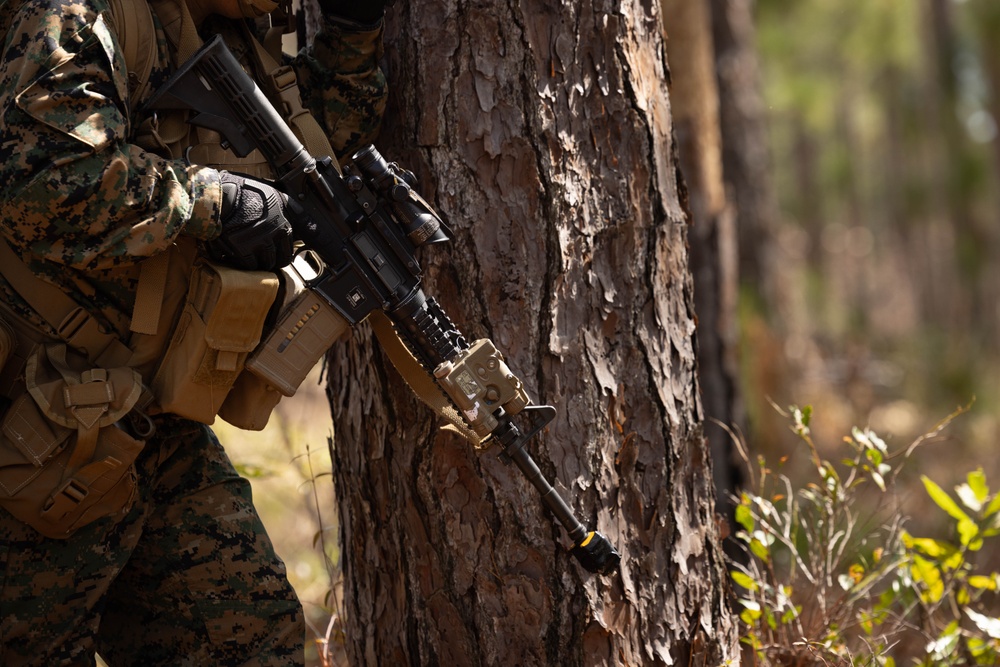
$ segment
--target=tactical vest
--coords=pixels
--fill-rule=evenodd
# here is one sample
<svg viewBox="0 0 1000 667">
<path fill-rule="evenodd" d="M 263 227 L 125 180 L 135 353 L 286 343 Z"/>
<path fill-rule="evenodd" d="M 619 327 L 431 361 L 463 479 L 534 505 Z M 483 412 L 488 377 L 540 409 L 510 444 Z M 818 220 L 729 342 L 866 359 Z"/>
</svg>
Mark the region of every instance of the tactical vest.
<svg viewBox="0 0 1000 667">
<path fill-rule="evenodd" d="M 5 243 L 0 255 L 7 280 L 72 348 L 82 350 L 94 364 L 127 365 L 138 370 L 155 397 L 150 408 L 211 424 L 218 414 L 240 428 L 262 429 L 279 398 L 290 395 L 325 350 L 314 340 L 297 352 L 286 347 L 280 370 L 268 361 L 268 371 L 240 379 L 248 357 L 272 331 L 263 331 L 265 321 L 280 291 L 278 328 L 308 301 L 302 281 L 291 269 L 279 273 L 238 271 L 213 264 L 199 256 L 195 240 L 180 236 L 172 248 L 142 262 L 127 343 L 107 333 L 66 295 L 30 274 Z M 128 68 L 130 99 L 140 103 L 148 93 L 149 76 L 158 59 L 155 13 L 171 47 L 175 67 L 189 58 L 202 44 L 183 0 L 110 0 L 111 13 L 105 17 L 117 36 Z M 131 140 L 142 148 L 168 158 L 263 178 L 273 177 L 270 167 L 257 150 L 242 159 L 224 147 L 219 134 L 187 124 L 185 112 L 152 115 L 143 119 Z M 302 106 L 293 69 L 279 65 L 281 27 L 269 29 L 264 47 L 243 21 L 228 39 L 239 40 L 256 80 L 312 154 L 333 155 L 332 147 L 318 123 Z M 309 307 L 324 311 L 325 329 L 323 340 L 331 344 L 348 326 L 329 307 L 311 303 Z"/>
</svg>

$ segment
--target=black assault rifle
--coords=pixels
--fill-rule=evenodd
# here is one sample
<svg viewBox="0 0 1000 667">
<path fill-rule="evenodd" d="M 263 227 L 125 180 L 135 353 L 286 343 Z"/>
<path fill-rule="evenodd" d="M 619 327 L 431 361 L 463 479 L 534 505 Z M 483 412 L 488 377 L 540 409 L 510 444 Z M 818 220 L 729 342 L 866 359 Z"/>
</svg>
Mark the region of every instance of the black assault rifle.
<svg viewBox="0 0 1000 667">
<path fill-rule="evenodd" d="M 217 131 L 239 157 L 259 149 L 277 175 L 276 186 L 288 195 L 296 238 L 320 257 L 324 266 L 309 287 L 333 307 L 352 327 L 377 310 L 385 314 L 408 349 L 479 437 L 502 445 L 504 462 L 513 461 L 540 493 L 542 502 L 563 525 L 574 544 L 571 552 L 589 572 L 613 573 L 621 557 L 604 535 L 586 528 L 544 477 L 524 445 L 556 415 L 553 406 L 534 406 L 489 340 L 476 341 L 471 347 L 435 300 L 426 296 L 421 287 L 421 270 L 415 258 L 416 247 L 449 240 L 442 222 L 428 204 L 415 192 L 413 175 L 388 162 L 371 146 L 356 153 L 340 175 L 329 156 L 314 159 L 217 35 L 179 69 L 146 105 L 151 109 L 185 109 L 192 112 L 188 122 Z"/>
</svg>

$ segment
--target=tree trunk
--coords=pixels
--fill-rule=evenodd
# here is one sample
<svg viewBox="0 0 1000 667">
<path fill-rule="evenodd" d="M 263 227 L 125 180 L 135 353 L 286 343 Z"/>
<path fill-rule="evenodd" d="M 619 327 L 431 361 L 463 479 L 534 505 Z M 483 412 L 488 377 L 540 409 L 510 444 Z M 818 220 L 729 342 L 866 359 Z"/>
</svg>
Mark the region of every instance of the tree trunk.
<svg viewBox="0 0 1000 667">
<path fill-rule="evenodd" d="M 753 17 L 754 0 L 709 0 L 720 111 L 722 143 L 723 177 L 734 207 L 739 245 L 739 260 L 741 281 L 755 288 L 773 317 L 781 310 L 779 287 L 774 284 L 782 279 L 776 273 L 773 246 L 775 242 L 777 219 L 777 206 L 770 174 L 765 111 L 761 93 L 761 86 Z"/>
<path fill-rule="evenodd" d="M 696 380 L 692 290 L 686 247 L 687 228 L 679 193 L 658 6 L 631 2 L 581 5 L 544 0 L 502 3 L 397 3 L 387 20 L 387 68 L 394 93 L 381 145 L 384 154 L 417 172 L 422 191 L 454 229 L 453 243 L 424 249 L 425 286 L 470 338 L 491 337 L 537 403 L 553 404 L 559 415 L 527 448 L 582 520 L 606 534 L 622 553 L 620 572 L 608 577 L 587 574 L 565 553 L 569 544 L 521 473 L 500 463 L 495 448 L 479 452 L 439 425 L 384 364 L 365 328 L 332 352 L 330 390 L 336 433 L 335 469 L 342 523 L 348 656 L 355 665 L 718 665 L 737 658 L 735 624 L 726 600 L 727 578 L 714 519 L 713 488 Z"/>
<path fill-rule="evenodd" d="M 704 0 L 661 0 L 668 61 L 673 65 L 670 91 L 679 158 L 689 199 L 691 217 L 690 250 L 698 325 L 698 356 L 699 378 L 707 421 L 705 430 L 710 444 L 718 508 L 734 524 L 732 499 L 742 481 L 732 433 L 746 433 L 741 393 L 738 382 L 738 254 L 734 212 L 727 201 L 723 173 L 718 87 L 716 81 L 709 6 Z"/>
</svg>

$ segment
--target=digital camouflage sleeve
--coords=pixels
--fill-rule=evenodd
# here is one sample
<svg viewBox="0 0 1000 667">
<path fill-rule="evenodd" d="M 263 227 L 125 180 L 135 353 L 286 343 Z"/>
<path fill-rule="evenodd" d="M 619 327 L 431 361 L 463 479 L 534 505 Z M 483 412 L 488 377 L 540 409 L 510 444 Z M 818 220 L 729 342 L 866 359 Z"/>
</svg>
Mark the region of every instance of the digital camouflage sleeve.
<svg viewBox="0 0 1000 667">
<path fill-rule="evenodd" d="M 367 30 L 353 29 L 334 20 L 328 20 L 312 45 L 302 50 L 293 63 L 297 73 L 303 103 L 327 130 L 334 150 L 341 157 L 349 156 L 361 147 L 374 141 L 384 112 L 387 94 L 386 80 L 378 64 L 382 54 L 382 28 Z"/>
</svg>

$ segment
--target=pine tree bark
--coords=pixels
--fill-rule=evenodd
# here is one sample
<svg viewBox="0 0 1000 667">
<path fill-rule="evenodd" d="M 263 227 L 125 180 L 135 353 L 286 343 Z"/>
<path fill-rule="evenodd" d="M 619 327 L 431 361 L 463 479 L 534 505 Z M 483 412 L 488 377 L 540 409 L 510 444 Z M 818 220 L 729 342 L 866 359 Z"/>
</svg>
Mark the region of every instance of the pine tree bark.
<svg viewBox="0 0 1000 667">
<path fill-rule="evenodd" d="M 527 447 L 580 517 L 607 535 L 623 554 L 619 574 L 606 577 L 589 575 L 567 556 L 567 540 L 518 471 L 503 465 L 492 448 L 481 453 L 439 426 L 383 361 L 364 326 L 331 354 L 329 391 L 336 429 L 335 470 L 342 524 L 348 654 L 355 665 L 717 665 L 738 662 L 735 627 L 726 596 L 727 576 L 715 523 L 712 480 L 696 377 L 692 284 L 687 255 L 687 225 L 680 198 L 658 6 L 635 2 L 564 3 L 548 0 L 491 3 L 432 0 L 396 4 L 387 20 L 387 68 L 393 93 L 381 152 L 416 171 L 422 190 L 455 231 L 452 244 L 424 249 L 425 290 L 436 297 L 469 338 L 491 337 L 537 402 L 555 405 L 559 416 Z"/>
</svg>

